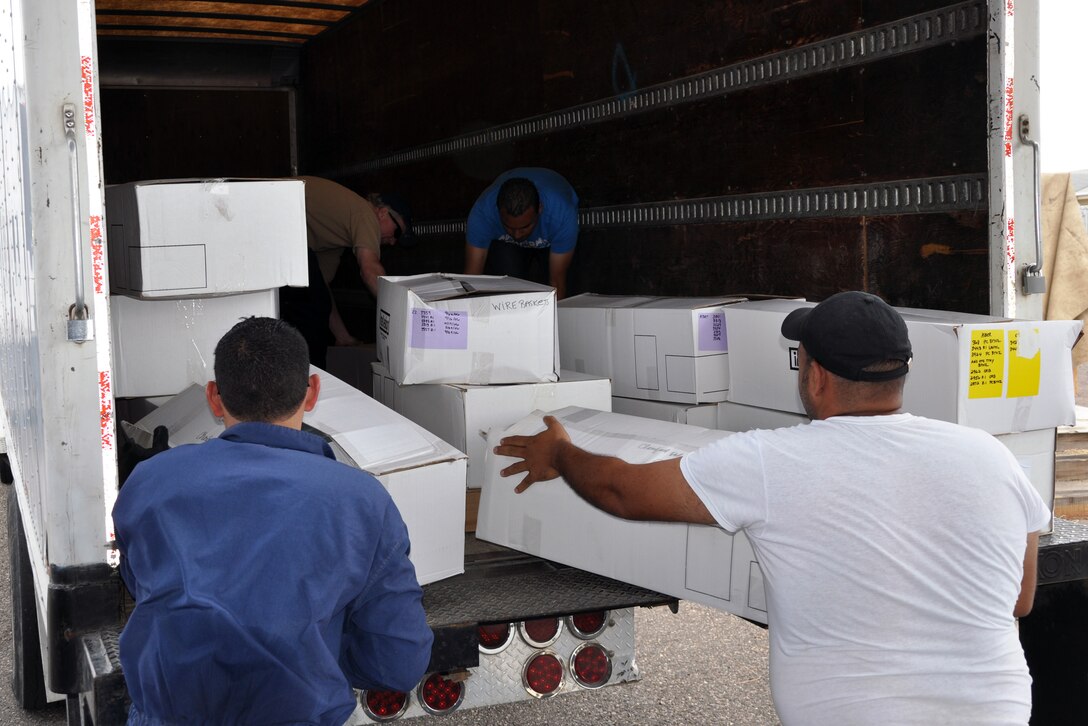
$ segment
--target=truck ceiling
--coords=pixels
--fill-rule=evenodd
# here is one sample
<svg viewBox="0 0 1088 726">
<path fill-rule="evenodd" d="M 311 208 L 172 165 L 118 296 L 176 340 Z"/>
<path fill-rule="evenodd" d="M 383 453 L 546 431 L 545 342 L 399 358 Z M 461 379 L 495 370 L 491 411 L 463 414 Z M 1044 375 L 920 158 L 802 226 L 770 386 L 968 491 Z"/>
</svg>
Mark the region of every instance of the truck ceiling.
<svg viewBox="0 0 1088 726">
<path fill-rule="evenodd" d="M 99 36 L 151 39 L 201 39 L 223 41 L 245 41 L 291 45 L 300 45 L 343 22 L 371 0 L 267 0 L 260 2 L 241 0 L 196 1 L 189 0 L 99 0 L 96 4 L 97 32 Z"/>
</svg>

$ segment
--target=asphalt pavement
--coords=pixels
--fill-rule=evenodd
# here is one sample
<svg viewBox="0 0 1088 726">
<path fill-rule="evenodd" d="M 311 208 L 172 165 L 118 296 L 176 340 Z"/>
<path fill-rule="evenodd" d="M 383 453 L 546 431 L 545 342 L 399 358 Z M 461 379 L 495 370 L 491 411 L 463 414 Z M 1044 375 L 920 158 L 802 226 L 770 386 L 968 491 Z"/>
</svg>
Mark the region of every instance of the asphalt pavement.
<svg viewBox="0 0 1088 726">
<path fill-rule="evenodd" d="M 466 711 L 441 718 L 441 724 L 491 726 L 565 724 L 594 726 L 708 723 L 741 726 L 778 725 L 768 688 L 766 631 L 746 621 L 709 608 L 682 601 L 678 615 L 663 607 L 636 612 L 637 656 L 642 680 L 541 701 L 533 700 Z M 6 535 L 0 553 L 0 662 L 0 726 L 60 726 L 67 723 L 64 703 L 54 704 L 41 712 L 29 713 L 15 705 L 10 686 L 12 666 L 9 565 Z M 6 492 L 0 492 L 0 521 L 6 522 Z"/>
</svg>

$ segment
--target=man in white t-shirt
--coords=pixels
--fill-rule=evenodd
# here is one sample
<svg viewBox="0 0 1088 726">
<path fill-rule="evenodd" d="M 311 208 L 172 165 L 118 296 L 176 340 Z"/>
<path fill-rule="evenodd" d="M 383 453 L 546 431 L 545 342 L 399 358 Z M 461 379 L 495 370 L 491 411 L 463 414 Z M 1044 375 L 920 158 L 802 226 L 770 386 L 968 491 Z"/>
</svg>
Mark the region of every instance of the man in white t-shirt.
<svg viewBox="0 0 1088 726">
<path fill-rule="evenodd" d="M 547 430 L 535 436 L 504 438 L 495 453 L 521 458 L 502 475 L 525 474 L 516 491 L 561 475 L 586 501 L 625 518 L 709 524 L 747 533 L 763 570 L 768 596 L 771 690 L 783 724 L 1027 724 L 1031 709 L 1030 679 L 1014 620 L 1030 611 L 1034 598 L 1038 532 L 1049 522 L 1049 511 L 1006 447 L 985 432 L 898 412 L 911 356 L 910 342 L 902 316 L 876 296 L 848 291 L 786 316 L 781 334 L 799 342 L 799 388 L 811 425 L 737 433 L 681 458 L 640 465 L 589 453 L 573 445 L 556 419 L 546 416 Z"/>
</svg>

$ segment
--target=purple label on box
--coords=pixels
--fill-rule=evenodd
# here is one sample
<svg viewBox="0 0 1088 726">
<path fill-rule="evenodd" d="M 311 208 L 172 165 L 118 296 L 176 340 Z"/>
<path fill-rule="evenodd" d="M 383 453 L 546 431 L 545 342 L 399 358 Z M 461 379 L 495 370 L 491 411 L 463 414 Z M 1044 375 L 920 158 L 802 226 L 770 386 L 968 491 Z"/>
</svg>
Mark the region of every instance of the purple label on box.
<svg viewBox="0 0 1088 726">
<path fill-rule="evenodd" d="M 468 346 L 468 311 L 448 311 L 425 308 L 412 308 L 412 315 L 410 347 L 424 349 L 466 350 Z"/>
<path fill-rule="evenodd" d="M 699 313 L 698 322 L 698 351 L 702 352 L 707 351 L 728 352 L 724 313 L 720 312 L 712 313 Z"/>
</svg>

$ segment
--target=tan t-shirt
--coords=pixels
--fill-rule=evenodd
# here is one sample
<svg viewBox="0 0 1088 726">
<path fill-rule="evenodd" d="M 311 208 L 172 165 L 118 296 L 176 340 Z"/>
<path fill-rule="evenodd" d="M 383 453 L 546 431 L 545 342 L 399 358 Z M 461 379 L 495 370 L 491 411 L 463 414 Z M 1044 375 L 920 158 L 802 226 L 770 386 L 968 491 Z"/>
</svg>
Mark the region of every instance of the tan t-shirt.
<svg viewBox="0 0 1088 726">
<path fill-rule="evenodd" d="M 310 249 L 315 252 L 324 279 L 329 282 L 335 274 L 344 249 L 367 248 L 380 255 L 381 231 L 375 208 L 370 202 L 353 191 L 335 182 L 319 177 L 304 176 L 296 178 L 304 181 L 307 222 L 307 242 Z"/>
</svg>

